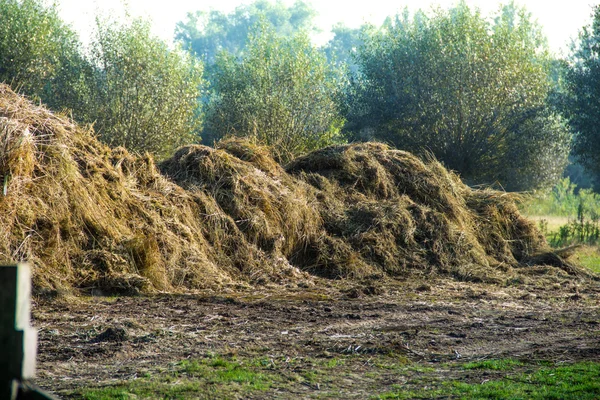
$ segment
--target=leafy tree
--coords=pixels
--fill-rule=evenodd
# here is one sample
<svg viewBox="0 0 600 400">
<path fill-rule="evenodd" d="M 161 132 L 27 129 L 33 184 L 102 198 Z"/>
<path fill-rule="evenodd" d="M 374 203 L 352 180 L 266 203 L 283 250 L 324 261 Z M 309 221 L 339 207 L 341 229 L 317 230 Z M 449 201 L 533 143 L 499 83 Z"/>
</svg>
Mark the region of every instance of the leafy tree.
<svg viewBox="0 0 600 400">
<path fill-rule="evenodd" d="M 576 132 L 573 151 L 578 160 L 596 177 L 596 182 L 600 181 L 600 44 L 600 6 L 595 6 L 591 25 L 584 27 L 579 35 L 579 39 L 573 50 L 573 55 L 570 65 L 570 69 L 567 75 L 567 80 L 570 94 L 569 115 L 572 128 Z"/>
<path fill-rule="evenodd" d="M 324 51 L 329 61 L 329 62 L 340 65 L 346 65 L 350 71 L 356 73 L 358 68 L 356 64 L 355 59 L 358 50 L 364 43 L 363 37 L 366 27 L 360 28 L 350 28 L 339 22 L 338 24 L 334 25 L 331 31 L 333 35 L 332 39 L 324 46 Z"/>
<path fill-rule="evenodd" d="M 387 20 L 379 31 L 373 28 L 364 35 L 365 44 L 358 51 L 359 78 L 354 81 L 348 96 L 348 126 L 355 138 L 378 138 L 415 152 L 430 151 L 450 168 L 456 170 L 470 183 L 493 183 L 497 181 L 509 189 L 522 190 L 549 184 L 559 178 L 567 161 L 570 137 L 565 124 L 550 108 L 547 101 L 550 89 L 548 70 L 548 54 L 543 36 L 526 11 L 511 4 L 502 8 L 492 24 L 463 2 L 447 11 L 439 9 L 430 17 L 419 11 L 411 18 L 408 12 Z"/>
<path fill-rule="evenodd" d="M 223 50 L 236 55 L 240 55 L 245 46 L 252 27 L 262 18 L 269 22 L 280 36 L 290 36 L 297 32 L 304 30 L 314 30 L 313 19 L 316 14 L 315 10 L 308 4 L 300 0 L 297 1 L 289 8 L 280 0 L 274 3 L 266 0 L 257 0 L 250 4 L 237 7 L 234 12 L 227 14 L 216 10 L 188 13 L 186 21 L 177 23 L 175 38 L 186 48 L 190 48 L 206 65 L 212 65 L 216 60 L 218 53 Z"/>
<path fill-rule="evenodd" d="M 0 81 L 8 82 L 15 88 L 56 110 L 69 109 L 73 117 L 80 122 L 94 123 L 100 138 L 111 145 L 124 145 L 132 150 L 152 152 L 160 157 L 168 154 L 177 146 L 198 139 L 196 135 L 200 129 L 201 115 L 198 102 L 202 81 L 202 66 L 185 52 L 171 49 L 162 41 L 151 35 L 149 25 L 141 20 L 134 21 L 128 25 L 121 25 L 107 20 L 98 22 L 97 33 L 89 55 L 85 56 L 76 34 L 59 18 L 56 6 L 47 6 L 40 0 L 0 0 Z"/>
<path fill-rule="evenodd" d="M 80 45 L 74 32 L 60 19 L 56 6 L 45 6 L 41 0 L 0 0 L 0 80 L 10 84 L 13 88 L 37 99 L 45 101 L 56 108 L 60 108 L 71 105 L 68 100 L 62 98 L 62 90 L 57 89 L 57 82 L 62 81 L 70 81 L 77 80 L 77 71 L 72 68 L 75 64 Z M 84 68 L 81 64 L 78 68 Z"/>
<path fill-rule="evenodd" d="M 202 76 L 202 65 L 182 51 L 169 49 L 166 43 L 151 35 L 149 23 L 138 19 L 124 25 L 108 21 L 98 21 L 96 37 L 91 46 L 91 61 L 95 65 L 92 89 L 82 85 L 81 98 L 86 107 L 85 118 L 90 122 L 95 121 L 95 127 L 102 140 L 113 146 L 121 145 L 136 151 L 148 151 L 160 157 L 168 155 L 177 147 L 195 140 L 201 124 L 201 115 L 198 100 L 201 94 Z"/>
<path fill-rule="evenodd" d="M 266 22 L 257 26 L 251 35 L 247 50 L 241 59 L 225 53 L 221 55 L 216 64 L 214 83 L 215 94 L 210 103 L 207 118 L 207 127 L 214 139 L 227 135 L 248 136 L 273 147 L 284 161 L 295 155 L 336 142 L 343 122 L 339 114 L 336 98 L 339 77 L 327 62 L 323 54 L 314 48 L 306 34 L 300 33 L 288 38 L 281 38 Z"/>
</svg>

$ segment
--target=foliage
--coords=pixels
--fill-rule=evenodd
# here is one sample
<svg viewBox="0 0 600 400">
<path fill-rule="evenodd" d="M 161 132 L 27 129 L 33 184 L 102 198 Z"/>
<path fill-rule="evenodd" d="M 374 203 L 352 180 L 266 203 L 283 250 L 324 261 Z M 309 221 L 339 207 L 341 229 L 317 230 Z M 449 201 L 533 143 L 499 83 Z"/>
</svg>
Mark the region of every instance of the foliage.
<svg viewBox="0 0 600 400">
<path fill-rule="evenodd" d="M 574 48 L 569 72 L 567 78 L 570 94 L 569 113 L 571 124 L 576 134 L 573 152 L 584 166 L 598 178 L 600 178 L 600 129 L 598 123 L 600 119 L 600 6 L 595 6 L 593 14 L 593 20 L 592 24 L 583 28 L 579 36 L 579 40 Z"/>
<path fill-rule="evenodd" d="M 125 25 L 105 20 L 97 22 L 97 34 L 91 50 L 91 56 L 94 67 L 94 87 L 88 92 L 80 94 L 88 110 L 83 119 L 96 122 L 95 127 L 102 140 L 112 146 L 122 146 L 135 151 L 149 151 L 160 157 L 170 154 L 177 147 L 195 140 L 201 121 L 198 99 L 201 95 L 202 75 L 202 65 L 180 50 L 170 50 L 165 43 L 151 34 L 149 24 L 142 20 L 134 20 Z"/>
<path fill-rule="evenodd" d="M 339 114 L 336 98 L 339 77 L 327 63 L 325 58 L 311 43 L 306 34 L 300 33 L 290 38 L 280 38 L 273 29 L 263 22 L 257 26 L 251 36 L 245 55 L 240 60 L 229 54 L 223 54 L 216 63 L 214 79 L 214 95 L 210 102 L 207 118 L 207 129 L 214 139 L 230 135 L 250 137 L 259 142 L 273 147 L 281 160 L 288 160 L 293 156 L 337 142 L 343 122 Z"/>
<path fill-rule="evenodd" d="M 600 227 L 598 215 L 594 215 L 589 219 L 583 212 L 579 214 L 577 219 L 571 221 L 567 224 L 560 227 L 558 232 L 555 232 L 550 238 L 549 243 L 554 247 L 560 247 L 577 243 L 593 244 L 597 244 L 600 237 Z M 547 232 L 544 233 L 548 236 Z"/>
<path fill-rule="evenodd" d="M 563 178 L 551 190 L 542 192 L 530 197 L 522 203 L 521 208 L 526 215 L 535 216 L 545 216 L 539 222 L 540 229 L 552 246 L 558 247 L 576 243 L 597 243 L 600 237 L 600 196 L 589 189 L 580 189 L 567 178 Z M 569 221 L 553 228 L 549 226 L 549 219 L 553 216 L 569 217 Z"/>
<path fill-rule="evenodd" d="M 360 28 L 350 28 L 339 22 L 338 24 L 334 25 L 331 31 L 334 35 L 332 39 L 325 45 L 323 49 L 330 63 L 348 66 L 351 72 L 355 73 L 359 70 L 355 60 L 358 49 L 364 44 L 363 35 L 363 31 L 367 29 L 366 25 Z"/>
<path fill-rule="evenodd" d="M 315 10 L 308 4 L 300 0 L 296 1 L 292 6 L 288 7 L 280 0 L 275 3 L 265 0 L 257 0 L 252 3 L 239 6 L 231 13 L 227 14 L 214 10 L 208 12 L 200 11 L 188 13 L 186 22 L 181 21 L 177 25 L 175 38 L 186 48 L 190 48 L 206 65 L 212 65 L 216 60 L 218 53 L 223 50 L 236 55 L 242 54 L 252 27 L 262 19 L 271 24 L 277 34 L 281 36 L 290 36 L 300 31 L 314 30 L 313 19 L 316 14 Z"/>
<path fill-rule="evenodd" d="M 578 215 L 580 207 L 584 209 L 584 213 L 593 213 L 600 214 L 600 195 L 589 189 L 579 189 L 568 177 L 562 179 L 549 190 L 539 192 L 534 195 L 528 197 L 521 206 L 523 213 L 530 216 L 559 216 L 574 217 Z"/>
<path fill-rule="evenodd" d="M 519 190 L 547 185 L 560 177 L 569 153 L 570 135 L 565 123 L 546 103 L 551 86 L 548 74 L 548 53 L 540 30 L 525 10 L 512 4 L 502 8 L 492 24 L 476 11 L 472 11 L 464 2 L 446 11 L 439 9 L 430 17 L 419 11 L 412 17 L 407 13 L 388 19 L 380 29 L 372 29 L 364 34 L 365 45 L 359 48 L 358 63 L 361 73 L 354 82 L 348 96 L 348 127 L 354 138 L 365 139 L 376 138 L 390 142 L 398 147 L 420 153 L 431 152 L 450 168 L 456 170 L 470 183 L 493 183 L 498 181 L 508 189 Z"/>
<path fill-rule="evenodd" d="M 57 99 L 57 87 L 59 82 L 73 82 L 78 80 L 77 57 L 80 45 L 76 36 L 72 30 L 61 21 L 56 5 L 46 7 L 41 0 L 0 0 L 0 80 L 10 84 L 13 88 L 39 100 L 42 100 L 57 108 L 64 106 L 68 101 L 59 102 L 63 94 L 68 94 L 69 90 L 60 90 L 60 94 Z"/>
<path fill-rule="evenodd" d="M 569 163 L 565 169 L 564 176 L 569 177 L 572 182 L 576 184 L 579 188 L 592 189 L 599 193 L 600 189 L 600 177 L 596 177 L 577 160 L 575 156 L 572 153 L 569 157 Z"/>
<path fill-rule="evenodd" d="M 61 20 L 55 5 L 45 6 L 41 0 L 0 0 L 0 81 L 6 81 L 22 92 L 56 110 L 68 109 L 78 122 L 95 123 L 96 130 L 104 141 L 113 146 L 122 145 L 137 151 L 149 151 L 161 157 L 171 153 L 174 148 L 194 140 L 202 118 L 198 105 L 202 75 L 202 67 L 182 51 L 170 50 L 166 44 L 151 35 L 148 24 L 139 20 L 124 26 L 107 20 L 98 21 L 97 32 L 89 55 L 85 54 L 77 36 Z"/>
</svg>

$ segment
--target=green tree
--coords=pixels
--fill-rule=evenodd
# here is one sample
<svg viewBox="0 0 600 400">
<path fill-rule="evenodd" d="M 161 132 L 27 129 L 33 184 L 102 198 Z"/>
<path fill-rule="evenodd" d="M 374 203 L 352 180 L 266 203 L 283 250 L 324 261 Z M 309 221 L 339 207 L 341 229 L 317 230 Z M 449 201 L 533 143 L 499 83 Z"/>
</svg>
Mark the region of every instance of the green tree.
<svg viewBox="0 0 600 400">
<path fill-rule="evenodd" d="M 308 4 L 300 0 L 296 1 L 292 6 L 288 7 L 280 0 L 274 3 L 267 0 L 257 0 L 250 4 L 237 7 L 232 13 L 226 14 L 216 10 L 188 13 L 187 20 L 177 23 L 175 38 L 186 48 L 191 50 L 204 62 L 208 65 L 212 65 L 215 61 L 219 52 L 225 50 L 232 54 L 240 55 L 245 47 L 251 28 L 262 19 L 268 21 L 280 36 L 290 36 L 297 32 L 314 30 L 313 19 L 316 14 L 315 10 Z"/>
<path fill-rule="evenodd" d="M 89 122 L 95 121 L 95 128 L 101 139 L 112 146 L 122 145 L 133 151 L 148 151 L 160 157 L 168 155 L 178 146 L 197 140 L 202 118 L 199 106 L 202 84 L 202 66 L 188 54 L 178 49 L 170 49 L 166 43 L 151 34 L 149 23 L 137 19 L 127 24 L 98 20 L 96 37 L 91 46 L 91 60 L 94 65 L 93 88 L 82 85 L 81 99 L 86 108 L 85 117 Z"/>
<path fill-rule="evenodd" d="M 68 89 L 60 87 L 60 82 L 75 81 L 79 79 L 79 75 L 85 64 L 79 56 L 80 44 L 76 35 L 60 18 L 55 5 L 47 6 L 40 0 L 0 0 L 0 80 L 9 84 L 15 89 L 44 102 L 57 109 L 71 106 L 76 103 L 62 96 L 70 93 Z"/>
<path fill-rule="evenodd" d="M 333 35 L 332 39 L 325 45 L 323 49 L 330 63 L 347 66 L 349 70 L 355 73 L 358 69 L 355 59 L 358 50 L 364 43 L 365 27 L 359 28 L 350 28 L 339 22 L 338 24 L 334 25 L 331 31 Z"/>
<path fill-rule="evenodd" d="M 550 108 L 547 101 L 550 90 L 548 51 L 539 28 L 524 9 L 511 5 L 502 7 L 493 24 L 462 2 L 447 11 L 439 9 L 430 17 L 420 11 L 412 17 L 407 13 L 388 19 L 380 29 L 365 30 L 365 44 L 358 51 L 359 78 L 354 81 L 348 96 L 348 127 L 355 138 L 377 138 L 414 152 L 431 152 L 450 168 L 457 171 L 470 183 L 500 183 L 509 189 L 520 190 L 547 185 L 559 178 L 568 159 L 570 136 L 565 124 Z"/>
<path fill-rule="evenodd" d="M 596 177 L 596 182 L 600 181 L 600 44 L 600 6 L 594 6 L 592 25 L 585 26 L 579 34 L 579 39 L 574 48 L 567 79 L 570 96 L 568 110 L 571 126 L 576 133 L 574 143 L 573 153 L 586 169 Z"/>
<path fill-rule="evenodd" d="M 272 146 L 284 161 L 298 154 L 336 142 L 343 122 L 339 114 L 336 97 L 340 78 L 326 61 L 325 56 L 312 45 L 306 34 L 300 33 L 288 38 L 281 38 L 267 23 L 261 23 L 251 34 L 247 50 L 241 60 L 223 52 L 216 64 L 214 82 L 214 95 L 210 103 L 207 115 L 207 128 L 215 138 L 231 135 L 251 137 L 264 144 Z"/>
</svg>

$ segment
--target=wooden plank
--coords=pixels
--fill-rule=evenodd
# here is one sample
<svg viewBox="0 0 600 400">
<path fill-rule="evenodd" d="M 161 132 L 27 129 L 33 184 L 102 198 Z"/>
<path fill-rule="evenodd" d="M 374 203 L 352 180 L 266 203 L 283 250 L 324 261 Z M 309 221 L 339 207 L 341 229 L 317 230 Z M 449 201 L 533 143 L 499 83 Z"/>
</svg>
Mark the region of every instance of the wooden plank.
<svg viewBox="0 0 600 400">
<path fill-rule="evenodd" d="M 8 399 L 14 398 L 16 392 L 7 396 L 8 391 L 14 392 L 15 382 L 33 378 L 35 374 L 35 369 L 37 345 L 37 331 L 30 326 L 31 271 L 28 265 L 24 264 L 7 266 L 0 266 L 0 328 L 0 369 L 1 389 L 0 395 Z"/>
</svg>

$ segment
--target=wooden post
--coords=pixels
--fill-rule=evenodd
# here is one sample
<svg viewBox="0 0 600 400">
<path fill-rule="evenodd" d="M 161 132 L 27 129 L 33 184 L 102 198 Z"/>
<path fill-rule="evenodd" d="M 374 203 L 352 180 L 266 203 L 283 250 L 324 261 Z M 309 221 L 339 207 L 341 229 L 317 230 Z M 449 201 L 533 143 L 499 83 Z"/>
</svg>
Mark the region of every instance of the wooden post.
<svg viewBox="0 0 600 400">
<path fill-rule="evenodd" d="M 20 383 L 35 377 L 35 368 L 37 345 L 37 331 L 30 326 L 31 269 L 27 264 L 19 264 L 10 266 L 0 266 L 0 399 L 14 400 L 22 398 L 24 386 Z"/>
</svg>

